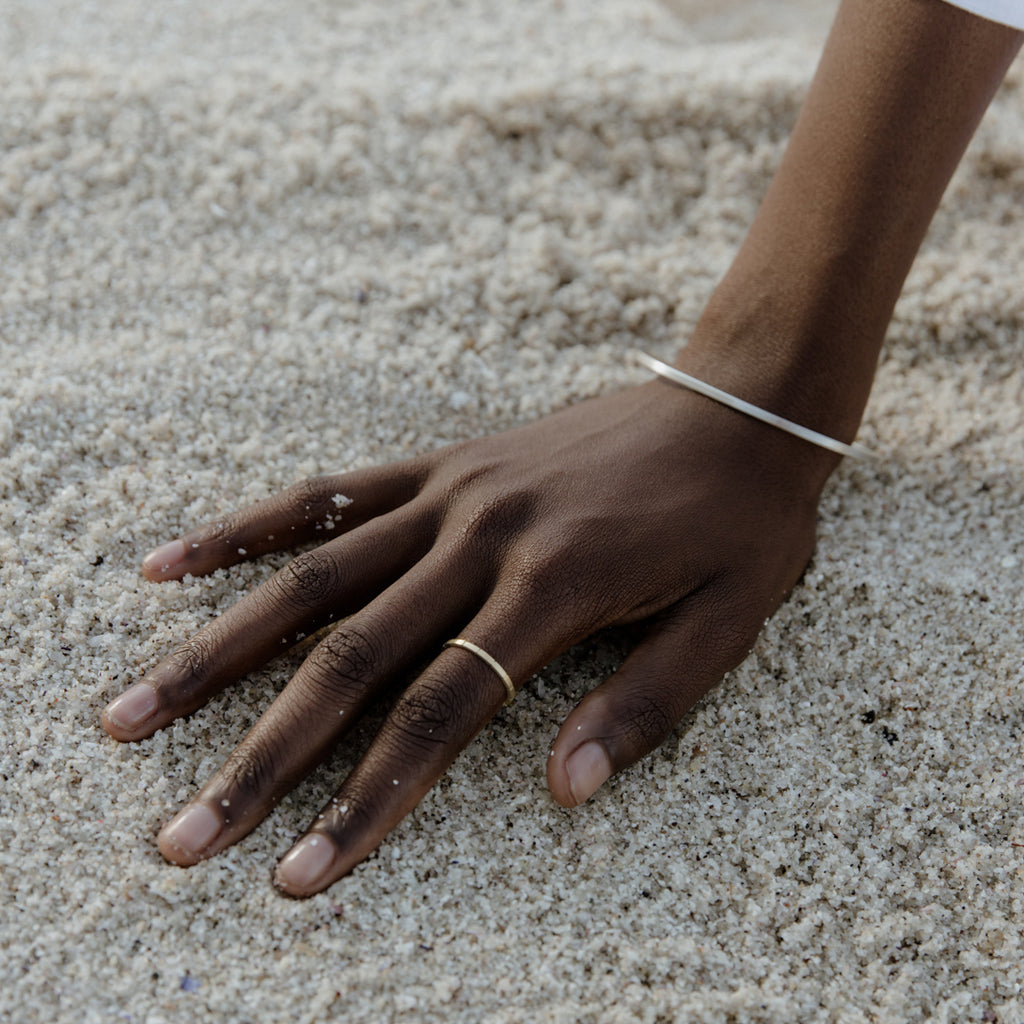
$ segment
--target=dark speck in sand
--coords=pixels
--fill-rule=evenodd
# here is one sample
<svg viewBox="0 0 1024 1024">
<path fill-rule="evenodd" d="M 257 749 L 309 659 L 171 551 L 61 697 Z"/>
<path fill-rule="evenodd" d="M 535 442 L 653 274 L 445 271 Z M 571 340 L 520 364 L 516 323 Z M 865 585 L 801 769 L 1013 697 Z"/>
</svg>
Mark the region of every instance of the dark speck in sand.
<svg viewBox="0 0 1024 1024">
<path fill-rule="evenodd" d="M 861 714 L 861 721 L 865 724 L 872 724 L 875 720 L 876 714 L 874 710 L 868 710 Z"/>
</svg>

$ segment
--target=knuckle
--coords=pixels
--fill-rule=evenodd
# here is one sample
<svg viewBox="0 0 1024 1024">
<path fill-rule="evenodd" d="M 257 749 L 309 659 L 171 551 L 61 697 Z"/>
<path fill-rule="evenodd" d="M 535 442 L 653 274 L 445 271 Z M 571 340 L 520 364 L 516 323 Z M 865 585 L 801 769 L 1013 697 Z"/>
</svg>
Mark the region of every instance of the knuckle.
<svg viewBox="0 0 1024 1024">
<path fill-rule="evenodd" d="M 460 532 L 465 541 L 491 547 L 495 538 L 504 538 L 507 534 L 506 524 L 507 520 L 507 511 L 500 495 L 492 495 L 474 502 L 468 510 L 462 513 Z"/>
<path fill-rule="evenodd" d="M 305 664 L 308 674 L 308 684 L 321 690 L 321 698 L 326 701 L 359 704 L 366 698 L 374 680 L 384 664 L 382 644 L 366 629 L 346 625 L 335 630 L 310 653 Z"/>
<path fill-rule="evenodd" d="M 661 743 L 676 725 L 676 718 L 665 702 L 647 694 L 637 694 L 629 703 L 622 716 L 622 728 L 632 746 L 641 749 L 651 749 Z"/>
<path fill-rule="evenodd" d="M 455 527 L 460 541 L 465 545 L 492 552 L 507 550 L 532 518 L 536 503 L 534 496 L 521 491 L 499 490 L 480 497 L 459 499 L 455 490 L 455 499 L 450 503 L 446 517 Z"/>
<path fill-rule="evenodd" d="M 422 682 L 417 687 L 407 692 L 391 711 L 391 722 L 395 742 L 406 754 L 411 750 L 423 754 L 450 743 L 460 732 L 467 718 L 465 701 L 446 686 Z"/>
<path fill-rule="evenodd" d="M 349 781 L 327 804 L 317 822 L 316 829 L 343 842 L 346 835 L 365 833 L 371 830 L 378 819 L 383 808 L 383 804 L 372 791 L 364 784 Z"/>
<path fill-rule="evenodd" d="M 322 547 L 298 556 L 281 569 L 270 581 L 272 587 L 282 599 L 293 605 L 303 608 L 319 607 L 336 593 L 340 585 L 340 574 L 338 564 Z"/>
<path fill-rule="evenodd" d="M 339 507 L 333 499 L 340 492 L 340 483 L 336 477 L 316 477 L 302 480 L 282 492 L 280 496 L 277 511 L 294 529 L 308 530 L 312 525 L 314 532 L 323 531 L 330 534 L 340 522 Z"/>
<path fill-rule="evenodd" d="M 194 543 L 202 546 L 223 544 L 237 547 L 243 532 L 243 524 L 239 513 L 233 512 L 222 516 L 215 521 L 199 529 L 194 536 Z"/>
<path fill-rule="evenodd" d="M 207 632 L 199 632 L 181 644 L 172 652 L 167 662 L 176 670 L 186 675 L 189 680 L 201 682 L 207 679 L 212 673 L 215 660 L 215 645 L 212 637 Z"/>
<path fill-rule="evenodd" d="M 263 743 L 249 742 L 235 749 L 224 762 L 217 777 L 217 789 L 244 803 L 275 793 L 282 788 L 282 781 L 279 776 L 279 765 L 269 746 Z"/>
<path fill-rule="evenodd" d="M 311 519 L 328 498 L 328 490 L 333 494 L 335 489 L 327 479 L 314 477 L 304 479 L 290 486 L 284 493 L 286 504 L 297 514 Z"/>
</svg>

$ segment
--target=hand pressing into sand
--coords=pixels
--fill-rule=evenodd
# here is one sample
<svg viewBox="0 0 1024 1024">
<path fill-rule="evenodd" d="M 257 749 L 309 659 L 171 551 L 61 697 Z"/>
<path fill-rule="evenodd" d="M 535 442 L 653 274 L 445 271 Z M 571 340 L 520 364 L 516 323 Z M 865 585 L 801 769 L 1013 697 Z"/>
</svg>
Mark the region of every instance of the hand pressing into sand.
<svg viewBox="0 0 1024 1024">
<path fill-rule="evenodd" d="M 534 424 L 392 466 L 311 480 L 161 547 L 144 562 L 147 576 L 158 581 L 209 572 L 247 558 L 327 537 L 181 646 L 104 712 L 104 727 L 118 740 L 138 740 L 194 710 L 302 637 L 343 618 L 317 646 L 232 756 L 158 838 L 163 856 L 184 866 L 213 855 L 247 834 L 356 724 L 362 712 L 397 687 L 398 697 L 370 748 L 277 871 L 276 884 L 287 893 L 304 896 L 321 890 L 363 860 L 414 806 L 506 700 L 506 689 L 493 669 L 468 650 L 441 647 L 448 638 L 466 637 L 496 658 L 518 687 L 551 659 L 594 631 L 615 624 L 647 622 L 646 636 L 615 675 L 585 698 L 563 724 L 546 767 L 551 793 L 569 807 L 588 798 L 610 776 L 656 747 L 695 701 L 746 655 L 762 625 L 797 579 L 813 550 L 817 494 L 836 457 L 668 383 L 656 381 L 568 409 Z"/>
<path fill-rule="evenodd" d="M 173 579 L 330 536 L 187 642 L 106 710 L 103 725 L 118 740 L 140 739 L 198 707 L 303 635 L 340 619 L 227 762 L 159 836 L 164 856 L 184 866 L 213 855 L 249 832 L 345 735 L 362 711 L 396 685 L 401 691 L 371 748 L 277 870 L 276 883 L 289 894 L 320 891 L 368 855 L 499 709 L 507 692 L 499 675 L 474 652 L 442 646 L 449 638 L 465 637 L 497 659 L 517 686 L 571 644 L 606 625 L 645 622 L 646 635 L 615 675 L 594 690 L 567 718 L 546 766 L 551 792 L 565 806 L 585 801 L 607 778 L 658 745 L 686 710 L 747 653 L 761 626 L 799 576 L 813 548 L 816 502 L 837 456 L 709 400 L 659 380 L 577 406 L 532 425 L 390 467 L 315 480 L 163 546 L 145 562 L 150 579 Z M 932 0 L 844 0 L 787 151 L 744 244 L 679 360 L 682 369 L 762 408 L 842 441 L 856 433 L 895 300 L 950 176 L 1022 39 L 1020 33 Z"/>
</svg>

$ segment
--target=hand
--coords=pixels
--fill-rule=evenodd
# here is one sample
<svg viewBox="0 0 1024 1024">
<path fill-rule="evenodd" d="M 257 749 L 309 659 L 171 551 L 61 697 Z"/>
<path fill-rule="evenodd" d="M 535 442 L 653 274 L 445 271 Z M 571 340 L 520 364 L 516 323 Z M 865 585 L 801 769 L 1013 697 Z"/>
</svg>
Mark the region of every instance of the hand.
<svg viewBox="0 0 1024 1024">
<path fill-rule="evenodd" d="M 658 746 L 692 704 L 748 653 L 762 625 L 799 577 L 812 552 L 818 494 L 836 459 L 812 446 L 663 381 L 652 381 L 490 438 L 461 444 L 393 466 L 313 479 L 157 549 L 144 561 L 144 573 L 155 581 L 202 573 L 285 548 L 322 540 L 186 642 L 104 711 L 103 726 L 116 740 L 139 740 L 197 708 L 302 636 L 340 619 L 217 773 L 159 835 L 160 852 L 179 866 L 197 863 L 244 837 L 345 736 L 363 710 L 395 682 L 404 687 L 368 752 L 278 868 L 275 883 L 288 894 L 303 896 L 322 890 L 362 861 L 426 792 L 505 701 L 506 690 L 494 670 L 472 653 L 441 644 L 460 635 L 478 644 L 504 666 L 517 687 L 565 649 L 602 627 L 648 620 L 646 636 L 615 674 L 586 697 L 564 721 L 547 763 L 548 785 L 557 802 L 571 807 L 585 800 L 610 776 Z"/>
</svg>

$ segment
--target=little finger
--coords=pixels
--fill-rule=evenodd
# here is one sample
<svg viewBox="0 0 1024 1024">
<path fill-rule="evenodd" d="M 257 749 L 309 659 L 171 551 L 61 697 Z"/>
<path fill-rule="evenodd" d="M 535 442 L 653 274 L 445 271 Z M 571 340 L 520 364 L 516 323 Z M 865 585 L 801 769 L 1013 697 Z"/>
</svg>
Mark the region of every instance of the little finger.
<svg viewBox="0 0 1024 1024">
<path fill-rule="evenodd" d="M 275 551 L 290 549 L 311 541 L 321 541 L 353 529 L 410 501 L 418 491 L 423 474 L 414 460 L 395 465 L 362 469 L 347 473 L 306 479 L 271 497 L 187 532 L 180 538 L 164 543 L 144 557 L 141 570 L 152 581 L 179 579 L 187 573 L 200 575 Z"/>
</svg>

